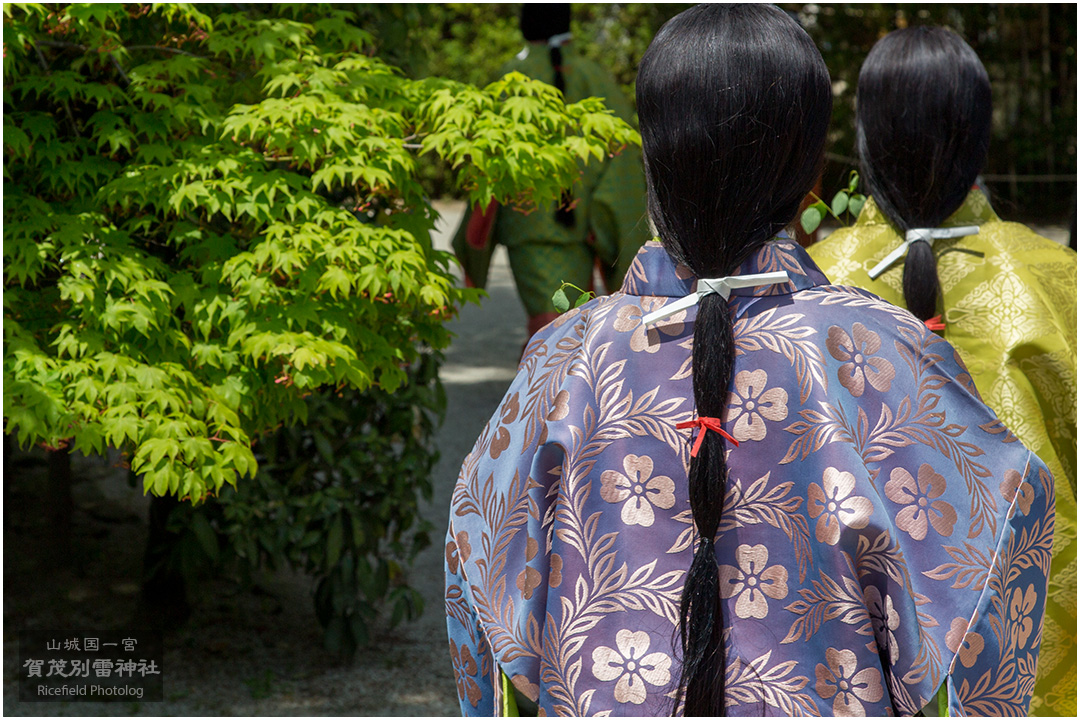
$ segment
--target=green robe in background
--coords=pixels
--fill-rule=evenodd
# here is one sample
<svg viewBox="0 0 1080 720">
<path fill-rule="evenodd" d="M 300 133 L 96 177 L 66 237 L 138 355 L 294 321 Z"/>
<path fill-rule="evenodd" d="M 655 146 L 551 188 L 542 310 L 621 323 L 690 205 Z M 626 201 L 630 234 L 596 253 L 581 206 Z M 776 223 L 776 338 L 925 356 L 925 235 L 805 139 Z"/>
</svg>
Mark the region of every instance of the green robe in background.
<svg viewBox="0 0 1080 720">
<path fill-rule="evenodd" d="M 1077 255 L 1072 250 L 1040 236 L 1022 224 L 1000 221 L 983 192 L 973 189 L 960 209 L 945 221 L 941 227 L 979 225 L 979 234 L 933 242 L 943 296 L 942 313 L 945 329 L 939 333 L 956 347 L 983 399 L 1020 440 L 1046 462 L 1055 477 L 1057 515 L 1042 646 L 1031 714 L 1076 716 L 1076 378 Z M 842 228 L 808 249 L 810 254 L 833 284 L 865 288 L 894 305 L 905 306 L 902 288 L 903 257 L 873 281 L 867 273 L 904 239 L 869 198 L 853 227 Z"/>
<path fill-rule="evenodd" d="M 574 189 L 575 226 L 568 228 L 554 221 L 555 203 L 527 214 L 499 207 L 487 242 L 465 242 L 470 216 L 462 222 L 453 245 L 473 284 L 484 287 L 491 250 L 496 242 L 506 246 L 520 296 L 530 317 L 555 312 L 550 298 L 564 280 L 588 290 L 597 258 L 608 289 L 617 289 L 638 249 L 651 238 L 646 217 L 645 185 L 640 149 L 631 146 L 603 163 L 589 162 Z M 618 117 L 631 122 L 633 109 L 612 77 L 603 67 L 575 52 L 572 43 L 561 46 L 566 103 L 599 96 Z M 546 44 L 532 44 L 500 70 L 502 74 L 515 71 L 553 85 L 555 75 Z"/>
</svg>

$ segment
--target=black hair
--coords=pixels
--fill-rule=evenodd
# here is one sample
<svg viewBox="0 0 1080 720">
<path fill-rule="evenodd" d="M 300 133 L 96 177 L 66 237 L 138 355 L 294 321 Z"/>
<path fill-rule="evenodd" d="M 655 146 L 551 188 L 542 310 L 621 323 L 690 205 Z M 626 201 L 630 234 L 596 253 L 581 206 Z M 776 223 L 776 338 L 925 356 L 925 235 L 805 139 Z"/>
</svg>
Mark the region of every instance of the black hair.
<svg viewBox="0 0 1080 720">
<path fill-rule="evenodd" d="M 873 198 L 887 218 L 903 232 L 913 228 L 936 228 L 962 205 L 986 160 L 991 131 L 991 90 L 987 72 L 972 48 L 959 36 L 945 28 L 922 26 L 894 31 L 875 44 L 860 70 L 856 103 L 856 141 L 863 175 Z M 926 242 L 911 243 L 904 265 L 903 288 L 907 309 L 924 321 L 935 315 L 941 293 L 934 253 Z"/>
<path fill-rule="evenodd" d="M 663 25 L 643 57 L 637 75 L 637 99 L 647 180 L 649 215 L 671 259 L 686 264 L 699 279 L 728 275 L 791 221 L 819 175 L 832 104 L 831 83 L 824 62 L 810 38 L 789 15 L 772 5 L 708 5 L 694 6 Z M 726 443 L 718 433 L 706 432 L 697 457 L 690 458 L 689 501 L 699 538 L 681 597 L 679 635 L 683 658 L 675 705 L 689 715 L 725 715 L 723 683 L 726 659 L 723 639 L 724 621 L 714 542 L 727 489 Z M 727 301 L 712 293 L 700 301 L 694 330 L 692 375 L 696 410 L 700 417 L 723 417 L 734 368 L 732 319 Z"/>
<path fill-rule="evenodd" d="M 571 7 L 569 3 L 524 3 L 519 18 L 519 26 L 525 39 L 530 42 L 542 41 L 570 31 Z M 559 45 L 551 45 L 548 50 L 554 74 L 554 86 L 565 95 L 565 82 L 562 50 Z M 573 196 L 571 192 L 564 192 L 554 215 L 556 222 L 566 227 L 573 227 L 575 223 L 575 214 L 572 208 Z"/>
<path fill-rule="evenodd" d="M 526 40 L 530 42 L 546 40 L 553 36 L 570 31 L 571 7 L 569 3 L 523 3 L 519 20 L 519 27 Z"/>
</svg>

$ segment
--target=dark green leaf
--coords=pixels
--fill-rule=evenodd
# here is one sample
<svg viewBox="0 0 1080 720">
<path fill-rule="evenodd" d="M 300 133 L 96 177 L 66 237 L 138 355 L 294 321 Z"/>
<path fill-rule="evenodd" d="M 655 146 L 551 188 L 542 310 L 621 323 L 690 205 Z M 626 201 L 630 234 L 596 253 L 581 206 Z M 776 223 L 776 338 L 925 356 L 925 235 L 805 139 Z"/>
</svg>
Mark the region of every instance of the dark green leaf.
<svg viewBox="0 0 1080 720">
<path fill-rule="evenodd" d="M 339 513 L 334 519 L 330 526 L 329 532 L 327 536 L 326 547 L 326 569 L 330 569 L 336 566 L 341 556 L 344 536 L 344 529 L 342 519 Z"/>
</svg>

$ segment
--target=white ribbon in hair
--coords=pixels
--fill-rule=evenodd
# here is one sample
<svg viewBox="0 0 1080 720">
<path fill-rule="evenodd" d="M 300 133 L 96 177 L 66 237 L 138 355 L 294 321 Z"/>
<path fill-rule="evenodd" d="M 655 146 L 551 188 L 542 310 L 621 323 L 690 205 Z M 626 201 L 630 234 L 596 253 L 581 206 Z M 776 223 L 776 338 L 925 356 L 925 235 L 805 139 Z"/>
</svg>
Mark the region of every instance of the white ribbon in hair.
<svg viewBox="0 0 1080 720">
<path fill-rule="evenodd" d="M 572 34 L 569 32 L 553 35 L 547 41 L 548 46 L 552 48 L 557 48 L 568 42 L 572 39 Z"/>
<path fill-rule="evenodd" d="M 889 266 L 906 253 L 911 243 L 922 241 L 932 246 L 934 240 L 962 237 L 979 233 L 979 226 L 963 226 L 950 228 L 918 228 L 907 230 L 904 241 L 873 268 L 868 272 L 870 279 L 875 279 L 883 273 Z"/>
<path fill-rule="evenodd" d="M 696 305 L 702 297 L 714 293 L 719 294 L 725 301 L 729 298 L 731 290 L 737 288 L 753 287 L 778 284 L 791 281 L 786 271 L 734 276 L 712 279 L 698 279 L 697 291 L 666 305 L 660 309 L 646 315 L 642 318 L 643 324 L 647 326 L 669 317 L 680 311 Z"/>
</svg>

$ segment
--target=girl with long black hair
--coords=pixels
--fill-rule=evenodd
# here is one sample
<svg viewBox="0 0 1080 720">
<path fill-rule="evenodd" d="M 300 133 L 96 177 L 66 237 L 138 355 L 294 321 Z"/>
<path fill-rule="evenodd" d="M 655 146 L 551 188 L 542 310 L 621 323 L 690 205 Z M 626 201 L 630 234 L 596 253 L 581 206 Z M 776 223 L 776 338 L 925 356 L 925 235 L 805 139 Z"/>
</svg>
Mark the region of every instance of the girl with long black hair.
<svg viewBox="0 0 1080 720">
<path fill-rule="evenodd" d="M 769 5 L 701 5 L 676 16 L 660 30 L 641 63 L 637 86 L 651 219 L 659 239 L 639 252 L 620 291 L 565 314 L 533 338 L 507 395 L 466 459 L 454 491 L 446 549 L 448 630 L 461 708 L 468 715 L 508 714 L 524 699 L 546 714 L 847 715 L 915 714 L 940 696 L 954 713 L 1011 714 L 1026 711 L 1037 650 L 1053 526 L 1053 487 L 1044 464 L 1013 437 L 978 399 L 954 350 L 910 314 L 859 291 L 831 286 L 803 250 L 783 233 L 819 170 L 831 106 L 830 78 L 812 41 L 788 15 Z"/>
<path fill-rule="evenodd" d="M 874 45 L 861 70 L 857 91 L 857 144 L 863 177 L 871 195 L 854 226 L 837 231 L 808 251 L 834 283 L 860 287 L 911 311 L 956 347 L 982 397 L 1009 429 L 1046 462 L 1057 487 L 1057 528 L 1046 616 L 1054 632 L 1046 636 L 1031 708 L 1041 714 L 1076 716 L 1076 582 L 1076 331 L 1077 269 L 1075 253 L 1017 223 L 1002 221 L 995 213 L 985 192 L 974 185 L 987 160 L 992 115 L 990 78 L 975 52 L 959 35 L 941 27 L 913 27 L 891 33 Z"/>
</svg>

